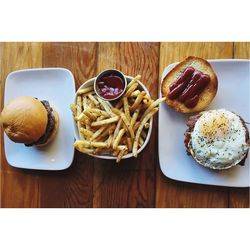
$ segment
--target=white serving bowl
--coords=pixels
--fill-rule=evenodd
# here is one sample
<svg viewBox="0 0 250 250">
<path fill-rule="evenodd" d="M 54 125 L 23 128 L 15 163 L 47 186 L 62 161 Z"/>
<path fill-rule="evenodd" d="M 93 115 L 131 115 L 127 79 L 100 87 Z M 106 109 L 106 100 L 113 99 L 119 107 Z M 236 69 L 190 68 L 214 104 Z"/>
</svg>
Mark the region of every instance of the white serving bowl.
<svg viewBox="0 0 250 250">
<path fill-rule="evenodd" d="M 147 136 L 142 147 L 139 148 L 138 153 L 139 154 L 146 146 L 147 145 L 151 135 L 152 131 L 153 121 L 153 117 L 152 117 L 149 122 L 150 123 L 150 127 L 149 125 Z M 115 156 L 105 154 L 101 155 L 88 154 L 90 155 L 97 158 L 112 160 L 116 160 L 118 158 Z M 78 90 L 83 89 L 92 85 L 94 85 L 94 84 L 96 77 L 95 77 L 88 80 L 81 85 Z M 80 140 L 80 137 L 77 125 L 76 124 L 74 120 L 74 130 L 75 138 L 76 140 Z M 145 85 L 138 81 L 139 83 L 139 88 L 144 91 L 150 96 L 149 92 L 145 86 Z M 124 155 L 122 159 L 125 159 L 133 157 L 133 154 L 131 153 L 126 154 L 128 155 Z M 133 78 L 134 77 L 129 76 L 125 76 L 127 80 L 128 85 L 129 83 Z M 76 105 L 77 93 L 78 92 L 76 92 L 74 101 Z M 75 118 L 72 115 L 73 119 Z"/>
</svg>

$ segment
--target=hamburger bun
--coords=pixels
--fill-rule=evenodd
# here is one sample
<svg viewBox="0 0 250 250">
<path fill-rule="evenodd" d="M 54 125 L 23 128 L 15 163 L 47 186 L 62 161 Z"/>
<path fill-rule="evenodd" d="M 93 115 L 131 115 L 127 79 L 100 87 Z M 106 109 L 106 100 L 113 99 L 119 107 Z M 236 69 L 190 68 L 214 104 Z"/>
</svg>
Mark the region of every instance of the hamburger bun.
<svg viewBox="0 0 250 250">
<path fill-rule="evenodd" d="M 211 102 L 217 93 L 218 83 L 217 77 L 213 69 L 209 63 L 204 59 L 192 56 L 190 56 L 181 62 L 172 69 L 164 78 L 161 85 L 161 91 L 163 96 L 166 97 L 166 102 L 168 106 L 175 110 L 179 112 L 186 113 L 197 112 L 205 109 Z M 178 100 L 178 98 L 174 99 L 170 99 L 168 95 L 170 91 L 169 86 L 173 83 L 180 77 L 187 67 L 192 67 L 196 70 L 208 75 L 210 78 L 210 80 L 204 89 L 199 95 L 199 99 L 197 104 L 191 108 L 188 107 L 183 103 Z"/>
<path fill-rule="evenodd" d="M 1 114 L 0 120 L 7 135 L 12 141 L 19 143 L 31 143 L 37 141 L 45 132 L 48 120 L 47 112 L 42 103 L 38 100 L 32 97 L 28 96 L 22 96 L 16 98 L 10 102 L 7 106 L 5 106 Z"/>
<path fill-rule="evenodd" d="M 44 146 L 51 142 L 55 138 L 59 125 L 59 119 L 58 114 L 50 105 L 48 101 L 40 101 L 34 97 L 26 96 L 20 96 L 11 101 L 8 105 L 5 106 L 1 114 L 0 119 L 6 134 L 13 142 L 19 143 L 23 143 L 27 146 Z"/>
</svg>

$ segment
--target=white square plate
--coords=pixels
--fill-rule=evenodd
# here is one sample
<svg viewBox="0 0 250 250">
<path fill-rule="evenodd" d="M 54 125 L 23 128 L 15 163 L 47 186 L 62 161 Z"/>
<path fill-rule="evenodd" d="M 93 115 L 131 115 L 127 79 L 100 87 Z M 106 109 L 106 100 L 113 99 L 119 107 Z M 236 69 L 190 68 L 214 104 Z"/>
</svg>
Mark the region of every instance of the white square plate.
<svg viewBox="0 0 250 250">
<path fill-rule="evenodd" d="M 201 166 L 193 160 L 193 158 L 187 155 L 184 143 L 184 134 L 187 128 L 186 121 L 189 115 L 185 115 L 177 112 L 168 107 L 165 103 L 160 104 L 159 119 L 159 159 L 161 169 L 164 175 L 172 179 L 187 182 L 212 185 L 236 187 L 249 187 L 249 154 L 244 167 L 238 166 L 232 168 L 228 170 L 218 171 L 208 169 Z M 227 59 L 225 60 L 209 60 L 217 75 L 218 79 L 218 92 L 211 104 L 205 110 L 224 108 L 240 115 L 246 122 L 250 122 L 250 115 L 249 94 L 250 84 L 249 80 L 250 60 L 237 60 Z M 178 63 L 175 63 L 168 66 L 163 72 L 162 79 L 166 76 L 166 74 Z"/>
<path fill-rule="evenodd" d="M 21 70 L 10 73 L 6 79 L 4 105 L 10 102 L 14 97 L 26 95 L 36 97 L 40 100 L 47 100 L 55 109 L 59 115 L 59 128 L 57 136 L 49 145 L 40 148 L 36 147 L 26 147 L 24 144 L 14 143 L 4 134 L 5 149 L 6 159 L 11 166 L 21 168 L 41 170 L 62 170 L 68 168 L 72 163 L 74 155 L 74 149 L 73 145 L 74 141 L 74 125 L 72 120 L 72 116 L 70 108 L 70 104 L 74 102 L 75 90 L 75 84 L 73 75 L 69 70 L 62 68 L 43 68 L 39 69 L 33 69 Z"/>
</svg>

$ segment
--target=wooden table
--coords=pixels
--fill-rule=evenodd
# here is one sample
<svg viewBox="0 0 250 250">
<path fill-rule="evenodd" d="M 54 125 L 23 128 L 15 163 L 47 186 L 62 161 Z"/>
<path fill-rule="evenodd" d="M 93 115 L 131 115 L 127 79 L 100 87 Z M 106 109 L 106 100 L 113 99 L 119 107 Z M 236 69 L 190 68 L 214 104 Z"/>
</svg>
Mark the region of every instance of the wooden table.
<svg viewBox="0 0 250 250">
<path fill-rule="evenodd" d="M 76 152 L 72 166 L 68 170 L 57 172 L 21 170 L 10 167 L 6 161 L 3 146 L 3 138 L 1 135 L 1 149 L 0 188 L 1 194 L 0 207 L 150 207 L 249 207 L 249 188 L 233 188 L 210 186 L 178 182 L 166 178 L 161 172 L 158 159 L 157 119 L 155 119 L 152 136 L 148 145 L 142 154 L 136 159 L 124 160 L 118 168 L 113 161 L 98 160 Z M 159 80 L 164 68 L 169 64 L 183 59 L 190 54 L 208 59 L 215 58 L 250 58 L 250 43 L 235 43 L 231 42 L 213 43 L 100 43 L 93 42 L 87 43 L 55 43 L 0 43 L 0 71 L 1 93 L 1 110 L 3 106 L 3 95 L 6 76 L 12 71 L 25 68 L 48 67 L 65 67 L 73 72 L 77 88 L 86 80 L 94 76 L 103 69 L 114 67 L 130 75 L 142 74 L 142 79 L 153 97 L 157 97 Z"/>
</svg>

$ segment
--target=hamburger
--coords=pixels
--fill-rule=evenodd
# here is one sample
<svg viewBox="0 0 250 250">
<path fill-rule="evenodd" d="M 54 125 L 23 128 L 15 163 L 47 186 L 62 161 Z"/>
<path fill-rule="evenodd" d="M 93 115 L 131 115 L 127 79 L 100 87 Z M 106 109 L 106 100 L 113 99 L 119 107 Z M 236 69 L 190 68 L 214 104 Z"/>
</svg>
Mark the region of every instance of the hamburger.
<svg viewBox="0 0 250 250">
<path fill-rule="evenodd" d="M 27 146 L 44 146 L 51 142 L 55 137 L 58 129 L 59 123 L 59 118 L 57 113 L 50 105 L 48 101 L 44 100 L 41 101 L 35 98 L 28 96 L 20 96 L 11 101 L 1 112 L 0 121 L 3 126 L 5 132 L 9 139 L 17 143 L 23 143 Z"/>
<path fill-rule="evenodd" d="M 244 166 L 247 156 L 249 147 L 249 131 L 243 119 L 238 115 L 224 109 L 219 109 L 217 110 L 213 110 L 202 112 L 189 118 L 187 122 L 188 129 L 185 134 L 185 140 L 184 140 L 188 155 L 190 155 L 201 165 L 208 168 L 221 170 L 230 168 L 239 164 L 240 165 Z"/>
<path fill-rule="evenodd" d="M 218 82 L 217 77 L 211 65 L 204 59 L 192 56 L 190 56 L 175 66 L 164 78 L 161 84 L 161 88 L 162 94 L 166 98 L 166 102 L 168 106 L 175 110 L 179 112 L 186 113 L 196 112 L 204 110 L 211 102 L 214 98 L 217 92 L 218 86 Z"/>
</svg>

